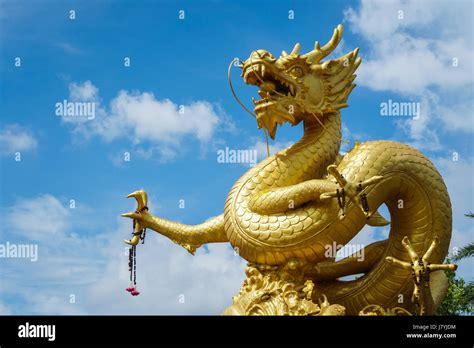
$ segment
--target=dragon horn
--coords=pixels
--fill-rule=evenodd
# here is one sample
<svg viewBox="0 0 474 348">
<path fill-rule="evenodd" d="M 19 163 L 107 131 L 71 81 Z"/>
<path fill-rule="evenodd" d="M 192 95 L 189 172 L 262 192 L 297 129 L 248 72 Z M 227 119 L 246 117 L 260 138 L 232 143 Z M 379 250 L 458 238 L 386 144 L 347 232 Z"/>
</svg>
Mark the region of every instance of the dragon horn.
<svg viewBox="0 0 474 348">
<path fill-rule="evenodd" d="M 340 42 L 342 38 L 343 28 L 340 24 L 335 29 L 332 37 L 328 43 L 321 48 L 320 49 L 319 44 L 316 40 L 314 50 L 311 51 L 302 56 L 308 59 L 313 62 L 319 62 L 333 51 L 337 46 Z"/>
<path fill-rule="evenodd" d="M 290 54 L 290 55 L 294 56 L 298 55 L 301 48 L 301 47 L 300 43 L 296 43 L 293 49 Z"/>
</svg>

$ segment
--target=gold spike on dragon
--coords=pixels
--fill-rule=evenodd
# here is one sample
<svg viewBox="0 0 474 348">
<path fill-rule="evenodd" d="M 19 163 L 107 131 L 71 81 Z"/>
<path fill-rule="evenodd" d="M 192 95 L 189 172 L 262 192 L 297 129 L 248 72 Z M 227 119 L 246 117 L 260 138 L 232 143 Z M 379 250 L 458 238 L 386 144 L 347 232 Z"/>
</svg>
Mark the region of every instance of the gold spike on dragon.
<svg viewBox="0 0 474 348">
<path fill-rule="evenodd" d="M 300 55 L 300 44 L 296 44 L 291 53 L 284 52 L 277 58 L 264 49 L 256 50 L 240 65 L 244 82 L 259 88 L 260 100 L 253 100 L 257 126 L 265 130 L 273 140 L 278 126 L 285 122 L 295 125 L 303 122 L 304 134 L 299 141 L 260 162 L 243 175 L 230 190 L 222 214 L 197 225 L 187 225 L 154 216 L 147 209 L 147 193 L 143 189 L 130 194 L 139 203 L 136 211 L 122 215 L 134 220 L 134 236 L 127 243 L 136 247 L 145 229 L 151 229 L 179 244 L 192 254 L 205 243 L 228 243 L 247 261 L 246 278 L 240 291 L 233 299 L 233 304 L 223 312 L 228 315 L 433 315 L 446 295 L 448 285 L 444 270 L 454 270 L 456 265 L 442 264 L 447 254 L 452 228 L 450 200 L 442 178 L 430 160 L 413 147 L 393 141 L 370 141 L 357 144 L 343 156 L 339 153 L 341 142 L 341 109 L 347 106 L 348 98 L 354 87 L 355 72 L 361 63 L 358 48 L 338 58 L 324 60 L 341 42 L 343 29 L 339 24 L 328 43 L 322 46 L 316 42 L 312 51 Z M 362 259 L 353 255 L 337 261 L 326 253 L 328 245 L 346 245 L 366 226 L 390 226 L 389 238 L 364 247 Z M 389 222 L 377 210 L 384 203 L 390 212 Z M 362 275 L 354 280 L 340 279 L 352 275 Z"/>
</svg>

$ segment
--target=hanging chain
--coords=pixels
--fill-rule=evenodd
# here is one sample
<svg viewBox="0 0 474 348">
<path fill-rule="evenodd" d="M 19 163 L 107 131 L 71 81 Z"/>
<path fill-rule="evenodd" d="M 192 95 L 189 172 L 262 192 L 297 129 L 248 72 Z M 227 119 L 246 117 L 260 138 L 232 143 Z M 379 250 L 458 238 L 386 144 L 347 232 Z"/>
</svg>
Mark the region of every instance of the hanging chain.
<svg viewBox="0 0 474 348">
<path fill-rule="evenodd" d="M 136 247 L 134 246 L 132 247 L 133 251 L 133 284 L 136 289 Z"/>
<path fill-rule="evenodd" d="M 128 263 L 130 275 L 130 286 L 125 290 L 131 293 L 132 296 L 136 296 L 140 294 L 137 289 L 136 274 L 137 263 L 136 252 L 136 246 L 134 245 L 129 248 L 129 263 Z M 146 228 L 144 228 L 140 231 L 136 232 L 135 233 L 136 221 L 134 218 L 133 223 L 133 227 L 132 236 L 140 236 L 140 240 L 142 240 L 142 244 L 144 244 L 146 235 Z M 144 207 L 139 211 L 136 212 L 141 212 L 149 209 L 146 207 Z"/>
<path fill-rule="evenodd" d="M 132 284 L 132 271 L 131 273 L 133 266 L 133 257 L 132 250 L 134 249 L 130 248 L 129 249 L 129 263 L 128 263 L 130 275 L 130 284 Z"/>
<path fill-rule="evenodd" d="M 145 229 L 144 227 L 143 232 L 140 238 L 142 240 L 142 244 L 146 243 L 145 242 L 146 234 L 146 227 Z"/>
<path fill-rule="evenodd" d="M 365 213 L 367 213 L 371 210 L 370 209 L 368 202 L 367 195 L 366 193 L 362 193 L 361 195 L 360 193 L 360 202 Z M 362 187 L 362 183 L 360 180 L 357 188 L 358 192 L 361 192 L 363 188 Z"/>
<path fill-rule="evenodd" d="M 337 194 L 338 205 L 342 211 L 342 215 L 344 216 L 345 214 L 344 212 L 346 204 L 346 200 L 345 191 L 343 187 L 340 191 L 339 189 L 336 190 Z"/>
</svg>

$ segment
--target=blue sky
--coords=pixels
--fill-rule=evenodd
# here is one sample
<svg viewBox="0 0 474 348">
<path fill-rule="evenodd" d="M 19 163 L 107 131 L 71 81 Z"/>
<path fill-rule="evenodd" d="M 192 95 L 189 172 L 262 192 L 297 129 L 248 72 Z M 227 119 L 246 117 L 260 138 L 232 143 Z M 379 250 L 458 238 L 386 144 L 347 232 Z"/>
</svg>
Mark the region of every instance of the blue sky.
<svg viewBox="0 0 474 348">
<path fill-rule="evenodd" d="M 239 291 L 245 265 L 227 245 L 215 245 L 200 250 L 194 258 L 181 248 L 151 232 L 146 245 L 139 249 L 139 282 L 143 293 L 137 301 L 122 290 L 128 283 L 123 240 L 132 226 L 117 215 L 132 209 L 135 203 L 123 197 L 141 187 L 149 192 L 153 214 L 191 224 L 221 213 L 228 190 L 249 166 L 217 163 L 217 151 L 226 147 L 234 149 L 257 149 L 260 159 L 264 157 L 263 135 L 249 116 L 234 102 L 227 81 L 227 67 L 234 56 L 245 60 L 252 50 L 263 48 L 277 55 L 301 42 L 303 52 L 312 48 L 315 40 L 326 42 L 339 22 L 345 26 L 343 41 L 333 58 L 359 47 L 363 61 L 347 108 L 342 111 L 344 138 L 352 142 L 379 139 L 395 140 L 419 147 L 437 166 L 445 178 L 453 202 L 454 226 L 452 249 L 472 241 L 473 223 L 461 214 L 473 210 L 473 61 L 472 4 L 468 1 L 321 1 L 316 4 L 312 1 L 139 1 L 0 1 L 0 191 L 0 243 L 36 243 L 39 248 L 39 260 L 1 259 L 0 312 L 17 314 L 116 313 L 190 313 L 217 314 L 230 303 L 231 296 Z M 96 102 L 97 112 L 95 120 L 73 120 L 55 115 L 55 104 L 65 99 Z M 421 103 L 420 119 L 380 116 L 380 104 L 389 101 Z M 271 147 L 277 150 L 299 139 L 301 127 L 283 127 Z M 257 90 L 244 84 L 235 69 L 231 75 L 238 94 L 247 106 Z M 357 242 L 366 244 L 378 238 L 383 232 L 367 229 Z M 462 262 L 459 274 L 472 280 L 472 261 Z M 180 105 L 186 110 L 178 124 L 174 118 Z M 130 57 L 131 67 L 124 67 L 124 57 Z M 125 151 L 130 154 L 130 162 L 123 161 Z M 21 67 L 15 67 L 15 58 L 21 58 Z M 21 161 L 15 161 L 15 152 L 21 152 Z M 75 11 L 75 20 L 70 19 L 70 10 Z M 70 199 L 75 201 L 75 209 L 70 209 Z M 185 294 L 185 304 L 176 300 Z M 184 199 L 185 209 L 180 208 L 179 201 Z M 177 18 L 184 9 L 184 20 Z M 71 293 L 78 300 L 71 304 Z M 287 18 L 291 9 L 295 19 Z M 209 296 L 218 287 L 223 290 Z"/>
</svg>

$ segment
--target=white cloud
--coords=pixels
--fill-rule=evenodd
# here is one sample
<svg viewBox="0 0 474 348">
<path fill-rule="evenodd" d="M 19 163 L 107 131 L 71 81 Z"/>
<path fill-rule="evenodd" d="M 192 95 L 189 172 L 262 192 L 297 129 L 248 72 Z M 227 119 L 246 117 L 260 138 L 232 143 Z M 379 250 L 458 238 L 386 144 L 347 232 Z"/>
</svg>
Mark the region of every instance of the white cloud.
<svg viewBox="0 0 474 348">
<path fill-rule="evenodd" d="M 215 112 L 211 104 L 207 102 L 199 101 L 183 106 L 182 113 L 180 113 L 180 106 L 167 99 L 160 101 L 155 99 L 154 95 L 150 93 L 134 94 L 130 94 L 126 91 L 121 91 L 118 96 L 111 103 L 111 111 L 113 119 L 109 119 L 108 126 L 102 128 L 100 131 L 103 136 L 107 138 L 114 138 L 118 133 L 122 136 L 127 129 L 132 133 L 134 141 L 138 142 L 144 140 L 174 144 L 180 141 L 183 136 L 193 136 L 202 141 L 208 141 L 212 135 L 213 131 L 219 120 L 219 116 Z M 118 123 L 112 127 L 111 123 Z"/>
<path fill-rule="evenodd" d="M 65 42 L 62 42 L 54 44 L 54 46 L 59 48 L 63 50 L 65 52 L 71 54 L 81 54 L 82 52 L 82 50 L 69 43 Z"/>
<path fill-rule="evenodd" d="M 451 159 L 441 158 L 435 159 L 434 162 L 442 175 L 449 193 L 451 201 L 453 213 L 453 232 L 451 244 L 451 252 L 454 247 L 460 248 L 464 246 L 469 242 L 474 241 L 474 219 L 467 218 L 464 214 L 474 211 L 474 182 L 472 179 L 472 174 L 474 171 L 474 158 L 464 158 L 460 157 L 457 162 Z"/>
<path fill-rule="evenodd" d="M 5 210 L 5 215 L 1 217 L 4 223 L 0 232 L 2 242 L 35 245 L 38 249 L 37 262 L 21 259 L 1 259 L 10 273 L 2 275 L 5 281 L 4 291 L 17 291 L 17 286 L 7 286 L 8 281 L 24 283 L 26 291 L 33 285 L 50 282 L 54 284 L 68 281 L 70 286 L 80 284 L 97 278 L 101 261 L 95 258 L 96 250 L 90 247 L 100 248 L 103 243 L 100 237 L 89 233 L 85 237 L 78 233 L 78 229 L 87 230 L 91 227 L 83 220 L 87 220 L 91 217 L 82 214 L 87 210 L 83 208 L 70 209 L 55 196 L 46 194 L 31 198 L 20 198 L 11 206 Z"/>
<path fill-rule="evenodd" d="M 349 22 L 351 30 L 364 38 L 368 44 L 368 51 L 361 53 L 364 60 L 358 71 L 358 83 L 377 91 L 391 91 L 411 100 L 422 102 L 422 114 L 419 119 L 400 122 L 419 146 L 425 147 L 440 148 L 435 125 L 442 124 L 449 130 L 473 131 L 472 119 L 464 119 L 464 123 L 472 123 L 467 127 L 462 127 L 463 120 L 458 116 L 451 119 L 456 110 L 468 110 L 472 105 L 474 76 L 472 62 L 474 58 L 473 33 L 469 28 L 472 21 L 472 6 L 469 2 L 423 1 L 419 0 L 409 1 L 388 1 L 362 0 L 358 10 L 350 8 L 345 11 L 345 19 Z"/>
<path fill-rule="evenodd" d="M 426 90 L 423 94 L 419 96 L 416 102 L 420 102 L 420 109 L 418 117 L 406 121 L 402 119 L 398 120 L 397 125 L 401 128 L 407 130 L 413 140 L 409 143 L 414 147 L 420 149 L 427 149 L 431 151 L 440 150 L 442 147 L 439 138 L 438 131 L 434 126 L 430 127 L 431 123 L 435 117 L 442 117 L 438 110 L 440 106 L 439 101 L 439 97 L 436 93 Z"/>
<path fill-rule="evenodd" d="M 0 303 L 0 315 L 11 315 L 12 313 L 9 307 L 4 304 L 5 303 Z"/>
<path fill-rule="evenodd" d="M 15 303 L 6 308 L 0 307 L 0 312 L 16 314 L 220 314 L 232 301 L 232 296 L 238 292 L 245 277 L 244 269 L 246 262 L 235 254 L 229 244 L 210 244 L 207 251 L 203 248 L 199 249 L 194 257 L 182 248 L 152 231 L 148 231 L 145 244 L 137 246 L 138 261 L 137 276 L 140 296 L 134 298 L 124 290 L 129 284 L 128 259 L 125 253 L 128 249 L 122 240 L 129 237 L 131 229 L 131 220 L 118 218 L 114 229 L 81 228 L 79 221 L 90 219 L 89 215 L 76 211 L 70 213 L 57 197 L 47 194 L 34 198 L 22 199 L 6 211 L 7 216 L 3 217 L 7 224 L 0 230 L 3 240 L 7 235 L 11 242 L 38 243 L 38 261 L 11 259 L 1 259 L 2 269 L 1 297 L 15 296 Z M 184 295 L 184 303 L 180 303 L 180 295 Z M 76 303 L 70 303 L 71 294 Z"/>
<path fill-rule="evenodd" d="M 17 124 L 11 124 L 3 127 L 0 131 L 0 154 L 4 155 L 8 155 L 17 152 L 21 152 L 28 151 L 36 149 L 37 145 L 37 141 L 31 132 L 27 129 Z"/>
<path fill-rule="evenodd" d="M 88 80 L 82 83 L 70 83 L 69 88 L 69 99 L 72 101 L 84 102 L 87 101 L 98 101 L 99 95 L 99 91 L 97 87 L 93 85 L 91 81 Z"/>
<path fill-rule="evenodd" d="M 109 248 L 108 262 L 100 281 L 92 287 L 87 290 L 88 303 L 87 308 L 93 313 L 104 314 L 220 314 L 228 306 L 232 304 L 232 296 L 237 294 L 245 277 L 244 271 L 245 263 L 240 257 L 236 255 L 228 244 L 209 244 L 207 252 L 201 247 L 194 257 L 177 245 L 151 231 L 147 232 L 147 239 L 145 245 L 139 245 L 137 249 L 137 281 L 140 294 L 137 298 L 132 297 L 124 289 L 129 284 L 129 275 L 126 265 L 128 260 L 124 253 L 123 244 L 116 244 L 119 240 L 130 233 L 130 222 L 123 222 L 111 238 L 115 244 Z M 180 303 L 181 295 L 184 295 L 184 303 Z"/>
<path fill-rule="evenodd" d="M 474 182 L 472 179 L 472 174 L 474 170 L 474 157 L 464 158 L 460 157 L 458 161 L 454 161 L 450 158 L 437 158 L 433 161 L 442 176 L 447 187 L 451 202 L 453 215 L 453 222 L 452 235 L 449 252 L 451 256 L 457 248 L 458 250 L 469 243 L 474 241 L 474 219 L 467 218 L 464 214 L 474 210 Z M 459 262 L 457 274 L 469 280 L 474 278 L 474 258 L 468 258 Z"/>
<path fill-rule="evenodd" d="M 74 121 L 73 134 L 82 139 L 87 139 L 96 136 L 108 142 L 120 139 L 127 139 L 136 147 L 137 153 L 142 155 L 146 158 L 157 155 L 164 161 L 174 159 L 177 155 L 186 139 L 195 139 L 203 146 L 212 140 L 217 127 L 227 121 L 223 111 L 217 106 L 205 101 L 197 101 L 183 105 L 179 105 L 168 99 L 159 100 L 151 93 L 145 92 L 141 93 L 121 90 L 115 98 L 111 100 L 108 109 L 100 103 L 99 90 L 89 80 L 81 84 L 71 83 L 69 87 L 71 100 L 80 102 L 89 101 L 95 103 L 96 111 L 96 116 L 92 121 L 84 118 L 71 118 L 66 121 Z"/>
<path fill-rule="evenodd" d="M 29 239 L 36 241 L 51 239 L 63 235 L 67 225 L 67 221 L 70 213 L 61 203 L 56 197 L 46 194 L 33 199 L 24 199 L 20 200 L 14 205 L 10 209 L 8 217 L 10 223 L 18 233 Z"/>
<path fill-rule="evenodd" d="M 474 119 L 472 115 L 474 108 L 474 103 L 472 99 L 466 99 L 450 107 L 439 106 L 438 111 L 442 119 L 443 124 L 445 128 L 449 130 L 470 133 L 474 133 Z"/>
</svg>

